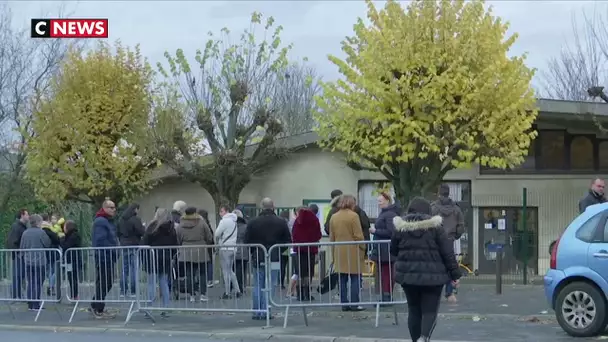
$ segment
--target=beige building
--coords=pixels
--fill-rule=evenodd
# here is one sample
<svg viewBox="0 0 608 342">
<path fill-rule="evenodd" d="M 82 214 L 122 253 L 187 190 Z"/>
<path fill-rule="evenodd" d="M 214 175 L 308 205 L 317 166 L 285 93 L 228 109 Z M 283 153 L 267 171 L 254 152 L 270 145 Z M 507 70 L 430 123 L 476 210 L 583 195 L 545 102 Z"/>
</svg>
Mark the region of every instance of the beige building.
<svg viewBox="0 0 608 342">
<path fill-rule="evenodd" d="M 540 112 L 536 125 L 539 135 L 535 141 L 526 162 L 516 169 L 505 171 L 476 167 L 451 171 L 444 177 L 451 187 L 451 195 L 465 209 L 467 220 L 467 233 L 462 240 L 463 252 L 471 265 L 482 273 L 492 274 L 495 269 L 494 254 L 487 250 L 488 244 L 505 242 L 505 268 L 511 273 L 521 272 L 522 261 L 527 254 L 531 273 L 543 274 L 549 263 L 548 246 L 577 214 L 577 202 L 586 192 L 591 179 L 608 174 L 608 134 L 597 127 L 608 116 L 608 104 L 547 100 L 538 100 Z M 384 180 L 381 174 L 364 171 L 355 171 L 347 167 L 341 155 L 321 150 L 315 144 L 317 137 L 314 132 L 286 138 L 289 145 L 302 147 L 297 153 L 268 167 L 267 173 L 258 176 L 241 192 L 240 201 L 243 205 L 254 206 L 264 197 L 271 197 L 280 207 L 294 207 L 313 202 L 322 204 L 327 202 L 331 190 L 339 188 L 347 193 L 358 194 L 360 204 L 372 218 L 378 214 L 374 193 L 375 183 Z M 214 207 L 210 194 L 201 187 L 178 178 L 168 171 L 159 185 L 140 200 L 143 217 L 149 220 L 155 207 L 170 207 L 175 200 L 183 200 L 190 204 L 213 212 Z M 527 223 L 524 232 L 522 203 L 524 188 L 527 188 Z M 524 236 L 528 241 L 527 253 L 522 247 Z M 216 219 L 211 212 L 212 223 Z"/>
</svg>

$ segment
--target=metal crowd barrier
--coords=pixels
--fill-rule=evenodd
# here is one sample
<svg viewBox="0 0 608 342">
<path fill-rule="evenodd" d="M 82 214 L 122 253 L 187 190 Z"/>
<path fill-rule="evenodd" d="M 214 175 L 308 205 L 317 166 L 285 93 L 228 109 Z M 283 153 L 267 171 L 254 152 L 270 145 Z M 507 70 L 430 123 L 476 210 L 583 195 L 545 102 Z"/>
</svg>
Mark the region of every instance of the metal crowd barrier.
<svg viewBox="0 0 608 342">
<path fill-rule="evenodd" d="M 311 307 L 328 306 L 342 307 L 344 311 L 359 311 L 364 306 L 376 306 L 376 328 L 379 323 L 380 308 L 384 305 L 392 305 L 396 325 L 398 324 L 395 304 L 407 304 L 403 292 L 393 286 L 392 257 L 388 251 L 389 241 L 363 241 L 276 245 L 267 250 L 261 245 L 201 246 L 78 248 L 69 249 L 63 253 L 58 249 L 30 250 L 0 250 L 0 259 L 5 260 L 0 272 L 0 279 L 7 279 L 5 285 L 0 287 L 0 302 L 8 302 L 12 316 L 11 302 L 28 302 L 28 308 L 36 313 L 36 322 L 46 302 L 61 302 L 62 292 L 73 306 L 69 320 L 71 324 L 81 303 L 87 303 L 95 311 L 105 312 L 103 318 L 114 316 L 105 309 L 105 304 L 129 304 L 125 325 L 137 313 L 143 313 L 155 323 L 154 312 L 165 318 L 171 311 L 246 312 L 252 313 L 254 319 L 265 320 L 270 327 L 271 305 L 285 309 L 284 324 L 286 328 L 291 307 L 302 308 L 306 325 L 308 325 L 306 310 Z M 206 279 L 207 263 L 212 260 L 220 263 L 224 283 L 207 289 Z M 286 269 L 288 274 L 285 292 L 280 289 L 279 278 L 281 271 Z M 56 276 L 55 287 L 51 289 L 48 275 L 54 266 Z M 370 267 L 376 272 L 373 278 L 362 277 Z M 376 258 L 367 259 L 368 250 L 374 250 Z M 317 257 L 315 248 L 325 257 Z M 29 291 L 23 289 L 27 283 Z"/>
<path fill-rule="evenodd" d="M 106 303 L 119 304 L 130 304 L 125 324 L 129 322 L 134 313 L 138 312 L 138 295 L 141 285 L 140 277 L 141 267 L 139 257 L 144 246 L 126 246 L 124 247 L 95 247 L 72 248 L 65 251 L 63 261 L 64 277 L 67 281 L 66 297 L 69 302 L 74 304 L 69 320 L 70 324 L 82 302 L 90 305 L 89 311 L 106 311 L 108 318 L 113 318 L 114 313 L 105 310 Z"/>
<path fill-rule="evenodd" d="M 270 297 L 270 302 L 273 306 L 285 308 L 283 326 L 287 327 L 290 308 L 302 308 L 304 321 L 308 327 L 307 309 L 313 307 L 340 306 L 342 311 L 353 312 L 365 310 L 365 306 L 375 306 L 375 327 L 379 326 L 380 308 L 384 306 L 392 306 L 394 323 L 398 325 L 397 306 L 408 303 L 401 289 L 395 286 L 394 279 L 394 257 L 390 255 L 390 241 L 384 241 L 332 242 L 322 242 L 306 244 L 284 244 L 272 246 L 268 251 L 269 255 L 280 253 L 289 253 L 293 270 L 291 277 L 291 282 L 286 294 L 272 293 Z M 369 258 L 374 264 L 373 269 L 375 273 L 373 278 L 368 278 L 363 276 L 369 268 L 368 251 L 371 251 Z M 324 253 L 330 264 L 329 268 L 324 266 L 318 258 L 318 253 Z M 317 269 L 329 269 L 326 274 L 315 274 Z"/>
<path fill-rule="evenodd" d="M 10 249 L 0 249 L 0 258 L 5 261 L 0 270 L 0 279 L 7 279 L 8 281 L 0 287 L 0 302 L 8 303 L 9 312 L 15 318 L 11 303 L 27 303 L 28 310 L 36 313 L 34 321 L 38 321 L 39 316 L 44 308 L 45 303 L 50 302 L 60 302 L 61 299 L 50 286 L 52 281 L 52 275 L 56 276 L 55 280 L 58 288 L 61 280 L 60 273 L 58 269 L 58 263 L 62 258 L 62 252 L 58 249 L 26 249 L 22 250 Z M 60 311 L 56 307 L 57 314 L 61 317 Z"/>
<path fill-rule="evenodd" d="M 140 278 L 145 285 L 140 287 L 137 296 L 138 311 L 145 313 L 148 318 L 155 322 L 152 312 L 160 312 L 160 317 L 167 317 L 169 312 L 173 311 L 253 313 L 253 319 L 264 320 L 270 327 L 270 318 L 269 295 L 276 286 L 270 286 L 270 274 L 267 270 L 268 253 L 263 245 L 242 245 L 206 246 L 146 247 L 140 250 L 141 270 Z M 207 263 L 213 259 L 218 260 L 220 264 L 223 282 L 219 288 L 208 289 L 206 282 Z M 244 297 L 250 294 L 252 299 Z"/>
</svg>

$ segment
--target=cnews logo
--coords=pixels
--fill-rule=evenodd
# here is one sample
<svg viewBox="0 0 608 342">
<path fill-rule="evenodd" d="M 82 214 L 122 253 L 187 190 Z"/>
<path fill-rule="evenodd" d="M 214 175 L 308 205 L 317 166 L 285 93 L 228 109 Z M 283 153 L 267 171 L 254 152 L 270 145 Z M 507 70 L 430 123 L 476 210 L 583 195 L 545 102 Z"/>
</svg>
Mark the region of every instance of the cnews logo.
<svg viewBox="0 0 608 342">
<path fill-rule="evenodd" d="M 108 38 L 108 19 L 31 19 L 31 38 Z"/>
</svg>

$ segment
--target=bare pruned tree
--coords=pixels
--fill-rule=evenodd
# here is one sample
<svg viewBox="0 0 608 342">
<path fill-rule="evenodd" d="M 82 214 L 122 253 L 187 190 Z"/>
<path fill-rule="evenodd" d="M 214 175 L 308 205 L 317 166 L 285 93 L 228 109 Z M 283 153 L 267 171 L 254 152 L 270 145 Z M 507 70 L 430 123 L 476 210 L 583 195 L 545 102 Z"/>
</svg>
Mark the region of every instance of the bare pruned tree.
<svg viewBox="0 0 608 342">
<path fill-rule="evenodd" d="M 27 139 L 33 134 L 31 123 L 32 113 L 38 108 L 40 101 L 45 95 L 53 76 L 58 70 L 61 62 L 71 47 L 78 48 L 82 46 L 82 42 L 56 39 L 29 39 L 29 27 L 16 28 L 12 20 L 12 13 L 10 7 L 6 4 L 0 4 L 0 158 L 0 162 L 7 178 L 7 186 L 2 192 L 0 198 L 0 212 L 6 206 L 13 191 L 13 187 L 20 178 L 26 156 L 24 147 Z"/>
<path fill-rule="evenodd" d="M 166 99 L 161 101 L 153 120 L 157 152 L 159 159 L 185 179 L 201 185 L 210 193 L 217 208 L 222 204 L 236 205 L 242 190 L 250 181 L 252 176 L 268 169 L 269 164 L 287 155 L 288 149 L 279 143 L 280 138 L 286 135 L 310 130 L 313 125 L 314 95 L 319 91 L 318 80 L 313 69 L 304 65 L 290 63 L 287 56 L 292 46 L 281 44 L 282 26 L 275 26 L 273 17 L 269 17 L 263 23 L 261 14 L 253 13 L 250 28 L 242 33 L 236 42 L 231 38 L 229 29 L 224 28 L 220 37 L 216 38 L 211 35 L 203 50 L 197 51 L 194 65 L 190 64 L 181 49 L 173 56 L 167 53 L 167 66 L 158 65 L 160 72 L 171 86 Z M 261 27 L 263 32 L 255 31 Z"/>
<path fill-rule="evenodd" d="M 278 112 L 276 114 L 283 124 L 283 131 L 282 135 L 289 136 L 307 132 L 312 130 L 314 126 L 314 122 L 313 114 L 317 109 L 316 103 L 314 99 L 316 95 L 319 95 L 321 90 L 320 79 L 317 75 L 315 69 L 310 66 L 298 64 L 292 64 L 287 69 L 285 77 L 278 79 L 276 91 L 274 98 L 277 103 Z"/>
<path fill-rule="evenodd" d="M 608 79 L 608 30 L 606 26 L 608 22 L 608 15 L 603 15 L 596 11 L 590 15 L 584 12 L 572 17 L 573 41 L 566 43 L 559 55 L 550 59 L 546 70 L 541 74 L 544 85 L 543 95 L 554 99 L 580 101 L 594 101 L 598 96 L 588 92 L 590 88 L 605 84 Z"/>
</svg>

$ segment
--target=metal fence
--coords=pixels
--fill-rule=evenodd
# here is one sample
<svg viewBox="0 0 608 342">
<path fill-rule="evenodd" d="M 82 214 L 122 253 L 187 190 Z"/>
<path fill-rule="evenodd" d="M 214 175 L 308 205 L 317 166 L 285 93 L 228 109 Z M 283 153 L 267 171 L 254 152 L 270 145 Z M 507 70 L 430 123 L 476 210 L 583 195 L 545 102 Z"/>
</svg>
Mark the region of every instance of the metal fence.
<svg viewBox="0 0 608 342">
<path fill-rule="evenodd" d="M 168 315 L 173 311 L 251 313 L 253 319 L 264 321 L 270 326 L 272 306 L 285 310 L 285 327 L 290 307 L 303 309 L 318 306 L 340 306 L 345 311 L 359 311 L 364 306 L 375 306 L 377 327 L 381 305 L 406 304 L 404 293 L 393 287 L 392 262 L 388 254 L 388 241 L 275 245 L 268 250 L 261 245 L 195 246 L 84 248 L 67 249 L 63 254 L 59 249 L 0 250 L 8 274 L 0 274 L 6 280 L 1 288 L 0 301 L 10 304 L 27 302 L 29 310 L 36 311 L 36 322 L 46 303 L 59 303 L 63 298 L 73 306 L 68 321 L 72 322 L 83 303 L 89 306 L 88 312 L 98 318 L 114 318 L 117 313 L 105 306 L 128 306 L 125 325 L 139 312 L 153 322 Z M 219 262 L 224 282 L 219 290 L 207 288 L 206 279 L 207 265 L 212 260 Z M 376 249 L 380 261 L 375 268 L 368 260 L 368 252 Z M 281 280 L 285 275 L 290 280 L 285 291 L 281 287 Z"/>
<path fill-rule="evenodd" d="M 321 307 L 336 306 L 347 312 L 365 311 L 365 306 L 373 306 L 375 310 L 375 327 L 379 326 L 380 310 L 381 306 L 392 306 L 395 324 L 398 324 L 397 305 L 408 303 L 403 291 L 395 288 L 394 269 L 394 257 L 389 253 L 390 241 L 346 241 L 342 242 L 324 242 L 305 244 L 282 244 L 272 246 L 268 251 L 269 256 L 289 254 L 289 259 L 292 267 L 290 288 L 286 296 L 276 292 L 271 293 L 270 302 L 274 307 L 285 308 L 283 326 L 287 327 L 290 307 L 302 309 L 305 324 L 308 326 L 307 309 L 313 307 Z M 271 262 L 280 264 L 280 258 Z M 275 271 L 274 277 L 278 276 Z"/>
<path fill-rule="evenodd" d="M 0 249 L 0 254 L 5 263 L 5 267 L 0 268 L 0 272 L 8 274 L 0 274 L 0 278 L 12 280 L 0 286 L 0 302 L 10 302 L 27 303 L 28 310 L 36 312 L 34 320 L 37 321 L 46 303 L 51 302 L 59 302 L 61 298 L 50 291 L 44 291 L 44 284 L 48 281 L 52 283 L 53 276 L 59 276 L 58 261 L 62 260 L 62 252 L 58 249 L 32 249 L 22 250 Z M 12 308 L 8 305 L 11 315 L 15 318 Z M 57 309 L 57 314 L 61 314 Z"/>
<path fill-rule="evenodd" d="M 277 283 L 267 282 L 268 271 L 266 266 L 268 257 L 267 250 L 261 245 L 241 245 L 208 246 L 143 247 L 139 252 L 142 268 L 142 285 L 137 294 L 139 311 L 143 312 L 154 321 L 152 312 L 159 312 L 161 317 L 165 317 L 169 311 L 218 312 L 252 313 L 254 319 L 265 320 L 270 326 L 270 310 L 267 293 L 277 289 Z M 214 298 L 208 294 L 206 281 L 207 264 L 214 258 L 219 259 L 223 283 L 222 294 Z M 242 300 L 243 294 L 247 293 L 251 283 L 251 301 Z"/>
<path fill-rule="evenodd" d="M 139 257 L 141 247 L 118 247 L 96 248 L 91 247 L 77 248 L 72 248 L 65 251 L 62 264 L 64 278 L 67 282 L 66 297 L 68 301 L 74 305 L 69 319 L 71 323 L 81 303 L 88 304 L 92 313 L 103 315 L 107 318 L 114 318 L 115 314 L 105 310 L 106 303 L 121 303 L 130 304 L 125 324 L 130 320 L 133 314 L 139 312 L 138 303 L 140 299 L 137 295 L 141 284 L 141 263 Z"/>
</svg>

